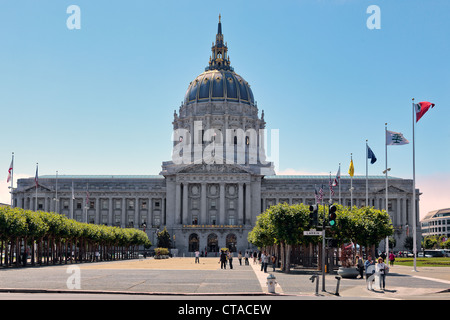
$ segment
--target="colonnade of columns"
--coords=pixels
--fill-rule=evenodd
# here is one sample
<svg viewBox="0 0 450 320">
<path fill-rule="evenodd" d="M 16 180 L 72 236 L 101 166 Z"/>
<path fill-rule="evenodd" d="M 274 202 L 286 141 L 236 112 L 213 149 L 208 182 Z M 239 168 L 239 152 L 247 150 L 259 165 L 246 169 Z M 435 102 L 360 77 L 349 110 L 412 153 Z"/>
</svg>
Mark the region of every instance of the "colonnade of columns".
<svg viewBox="0 0 450 320">
<path fill-rule="evenodd" d="M 200 225 L 209 225 L 213 224 L 226 225 L 230 224 L 230 211 L 237 215 L 234 224 L 247 224 L 251 223 L 251 189 L 250 182 L 238 182 L 234 183 L 220 182 L 195 182 L 177 181 L 175 188 L 175 224 L 192 224 L 192 200 L 196 200 L 200 202 L 198 220 L 195 222 Z M 195 185 L 199 187 L 199 192 L 193 196 L 189 188 Z M 227 188 L 238 188 L 231 194 L 227 193 Z M 211 218 L 216 215 L 215 223 Z M 230 201 L 235 203 L 230 208 Z M 210 188 L 214 188 L 214 193 Z"/>
</svg>

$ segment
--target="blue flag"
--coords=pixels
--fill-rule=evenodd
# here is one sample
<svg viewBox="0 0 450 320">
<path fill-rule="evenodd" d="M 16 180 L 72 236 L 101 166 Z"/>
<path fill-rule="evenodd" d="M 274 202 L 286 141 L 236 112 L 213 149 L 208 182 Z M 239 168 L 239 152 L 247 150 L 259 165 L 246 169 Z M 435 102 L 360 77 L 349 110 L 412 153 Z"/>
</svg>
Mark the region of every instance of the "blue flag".
<svg viewBox="0 0 450 320">
<path fill-rule="evenodd" d="M 374 164 L 377 160 L 376 156 L 375 155 L 369 146 L 367 146 L 368 150 L 367 148 L 367 156 L 370 160 L 371 158 L 371 164 Z"/>
</svg>

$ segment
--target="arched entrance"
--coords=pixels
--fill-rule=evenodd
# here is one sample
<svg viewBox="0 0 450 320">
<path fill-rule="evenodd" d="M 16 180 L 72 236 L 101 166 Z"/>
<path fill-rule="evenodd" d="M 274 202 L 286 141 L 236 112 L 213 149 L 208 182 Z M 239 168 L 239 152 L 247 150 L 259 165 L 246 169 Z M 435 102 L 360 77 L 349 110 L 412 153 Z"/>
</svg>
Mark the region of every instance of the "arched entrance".
<svg viewBox="0 0 450 320">
<path fill-rule="evenodd" d="M 237 240 L 236 235 L 232 234 L 228 234 L 226 238 L 226 246 L 230 251 L 231 252 L 236 252 L 236 250 Z"/>
<path fill-rule="evenodd" d="M 189 236 L 189 252 L 196 252 L 194 251 L 199 250 L 199 242 L 198 235 L 194 233 Z"/>
<path fill-rule="evenodd" d="M 209 236 L 208 234 L 207 244 L 207 248 L 208 252 L 218 252 L 219 248 L 218 243 L 218 238 L 216 234 L 210 234 Z"/>
</svg>

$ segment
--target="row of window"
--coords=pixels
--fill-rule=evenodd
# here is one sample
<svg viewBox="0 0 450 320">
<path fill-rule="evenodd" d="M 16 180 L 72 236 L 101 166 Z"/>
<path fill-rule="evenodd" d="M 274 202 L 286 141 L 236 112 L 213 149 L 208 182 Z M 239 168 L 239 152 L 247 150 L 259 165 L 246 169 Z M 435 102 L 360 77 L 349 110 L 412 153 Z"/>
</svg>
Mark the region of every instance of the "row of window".
<svg viewBox="0 0 450 320">
<path fill-rule="evenodd" d="M 78 199 L 75 203 L 75 209 L 85 209 L 84 203 L 86 203 L 89 209 L 95 209 L 95 200 L 87 200 L 86 202 Z M 101 199 L 100 202 L 100 209 L 105 210 L 109 209 L 109 199 Z M 114 199 L 113 202 L 113 209 L 122 209 L 122 199 Z M 129 199 L 126 202 L 126 208 L 129 210 L 135 210 L 135 200 Z M 70 201 L 66 199 L 61 201 L 61 209 L 70 209 Z M 142 210 L 148 210 L 148 201 L 144 200 L 139 202 L 139 208 Z M 38 210 L 44 210 L 44 200 L 38 200 Z M 161 209 L 161 201 L 153 201 L 155 209 Z"/>
</svg>

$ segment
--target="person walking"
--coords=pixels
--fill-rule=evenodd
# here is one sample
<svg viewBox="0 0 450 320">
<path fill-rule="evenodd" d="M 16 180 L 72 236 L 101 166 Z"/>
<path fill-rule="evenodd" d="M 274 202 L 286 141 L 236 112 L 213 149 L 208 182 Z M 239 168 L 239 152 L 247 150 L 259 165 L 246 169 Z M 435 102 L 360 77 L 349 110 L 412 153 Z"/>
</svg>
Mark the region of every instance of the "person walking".
<svg viewBox="0 0 450 320">
<path fill-rule="evenodd" d="M 238 254 L 238 259 L 241 266 L 242 266 L 242 253 L 240 250 Z"/>
<path fill-rule="evenodd" d="M 248 261 L 249 257 L 249 254 L 247 250 L 245 253 L 245 265 L 249 265 L 249 259 Z"/>
<path fill-rule="evenodd" d="M 358 256 L 356 256 L 357 264 L 357 268 L 359 272 L 360 276 L 360 279 L 363 279 L 364 267 L 364 263 L 362 258 Z"/>
<path fill-rule="evenodd" d="M 261 271 L 265 270 L 264 269 L 265 254 L 265 250 L 264 252 L 261 252 L 260 259 L 261 267 Z"/>
<path fill-rule="evenodd" d="M 389 262 L 390 266 L 394 266 L 395 256 L 392 252 L 389 254 Z"/>
<path fill-rule="evenodd" d="M 254 264 L 258 263 L 256 261 L 258 254 L 255 250 L 253 253 L 253 260 Z"/>
<path fill-rule="evenodd" d="M 265 250 L 261 257 L 262 267 L 262 269 L 261 270 L 265 272 L 263 273 L 267 273 L 267 267 L 269 263 L 269 259 L 270 259 L 269 255 Z"/>
<path fill-rule="evenodd" d="M 232 260 L 233 262 L 233 254 L 230 250 L 228 253 L 228 258 L 230 269 L 233 269 Z"/>
<path fill-rule="evenodd" d="M 221 269 L 226 269 L 226 263 L 227 257 L 226 253 L 222 250 L 220 255 L 220 259 L 219 260 L 221 264 Z"/>
<path fill-rule="evenodd" d="M 273 272 L 275 272 L 276 264 L 276 258 L 275 254 L 272 254 L 271 259 L 273 270 Z"/>
<path fill-rule="evenodd" d="M 198 250 L 198 248 L 195 252 L 195 263 L 201 263 L 199 262 L 200 252 Z"/>
<path fill-rule="evenodd" d="M 385 290 L 385 278 L 387 271 L 388 273 L 389 268 L 384 262 L 383 258 L 381 256 L 378 258 L 378 262 L 376 266 L 376 273 L 378 273 L 379 277 L 380 285 L 379 283 L 380 289 Z"/>
<path fill-rule="evenodd" d="M 367 289 L 369 290 L 373 290 L 372 287 L 372 286 L 374 279 L 375 268 L 375 264 L 373 260 L 371 255 L 370 254 L 364 264 L 364 266 L 366 278 Z"/>
</svg>

